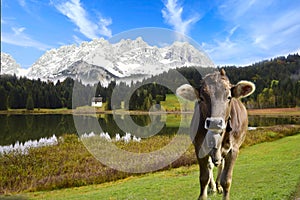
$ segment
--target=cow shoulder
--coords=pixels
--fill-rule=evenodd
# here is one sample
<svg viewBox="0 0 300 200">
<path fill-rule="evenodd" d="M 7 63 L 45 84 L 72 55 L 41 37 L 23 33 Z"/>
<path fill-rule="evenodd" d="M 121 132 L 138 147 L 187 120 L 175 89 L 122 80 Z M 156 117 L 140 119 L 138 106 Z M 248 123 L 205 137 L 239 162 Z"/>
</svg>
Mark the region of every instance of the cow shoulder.
<svg viewBox="0 0 300 200">
<path fill-rule="evenodd" d="M 248 124 L 248 118 L 247 111 L 245 107 L 241 101 L 239 99 L 233 98 L 231 104 L 230 121 L 229 121 L 232 134 L 237 136 L 241 134 L 246 131 Z"/>
</svg>

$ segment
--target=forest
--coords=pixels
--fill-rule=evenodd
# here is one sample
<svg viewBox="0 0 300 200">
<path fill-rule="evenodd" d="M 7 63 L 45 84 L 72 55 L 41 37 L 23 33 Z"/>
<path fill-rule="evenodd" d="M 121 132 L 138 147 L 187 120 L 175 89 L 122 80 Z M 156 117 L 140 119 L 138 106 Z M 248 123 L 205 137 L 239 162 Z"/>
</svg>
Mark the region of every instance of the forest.
<svg viewBox="0 0 300 200">
<path fill-rule="evenodd" d="M 19 77 L 7 75 L 0 75 L 0 110 L 15 109 L 23 109 L 32 110 L 35 108 L 48 108 L 52 109 L 59 108 L 75 108 L 79 106 L 90 105 L 92 97 L 97 96 L 103 96 L 103 101 L 107 102 L 107 110 L 123 108 L 124 107 L 130 110 L 148 110 L 154 105 L 158 105 L 158 110 L 160 102 L 165 100 L 166 94 L 173 93 L 177 87 L 184 83 L 182 76 L 194 87 L 199 87 L 202 77 L 206 74 L 221 68 L 224 68 L 232 84 L 234 84 L 241 80 L 248 80 L 254 82 L 256 86 L 256 90 L 254 94 L 243 100 L 245 104 L 248 108 L 300 107 L 300 56 L 297 54 L 293 54 L 259 62 L 245 67 L 229 66 L 225 66 L 214 68 L 184 67 L 168 71 L 156 76 L 153 76 L 142 81 L 132 82 L 129 85 L 124 82 L 117 83 L 113 81 L 106 87 L 102 86 L 100 82 L 94 85 L 84 85 L 79 81 L 67 78 L 63 81 L 58 81 L 55 83 L 49 81 L 35 80 L 31 80 L 25 77 Z M 124 103 L 124 99 L 129 101 Z M 72 99 L 72 95 L 76 97 Z M 178 75 L 179 73 L 183 76 Z"/>
</svg>

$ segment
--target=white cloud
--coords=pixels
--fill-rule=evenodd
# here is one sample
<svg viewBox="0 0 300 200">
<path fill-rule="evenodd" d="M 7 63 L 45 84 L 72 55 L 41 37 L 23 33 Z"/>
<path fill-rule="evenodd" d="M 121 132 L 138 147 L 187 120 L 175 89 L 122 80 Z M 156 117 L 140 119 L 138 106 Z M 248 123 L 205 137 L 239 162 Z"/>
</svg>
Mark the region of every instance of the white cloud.
<svg viewBox="0 0 300 200">
<path fill-rule="evenodd" d="M 99 25 L 100 34 L 106 36 L 111 37 L 112 35 L 112 34 L 111 30 L 106 27 L 112 24 L 112 22 L 111 18 L 106 18 L 108 19 L 100 17 L 99 17 L 100 19 L 99 20 L 98 27 Z"/>
<path fill-rule="evenodd" d="M 24 33 L 24 31 L 27 29 L 24 27 L 19 28 L 13 27 L 11 28 L 12 32 L 1 32 L 1 42 L 18 46 L 27 47 L 32 47 L 43 51 L 48 49 L 51 48 L 49 45 L 45 44 L 42 43 L 31 38 L 31 37 Z"/>
<path fill-rule="evenodd" d="M 100 18 L 97 24 L 89 20 L 87 14 L 86 10 L 81 6 L 80 0 L 70 0 L 64 3 L 55 4 L 52 2 L 57 10 L 61 13 L 67 17 L 78 27 L 80 32 L 88 38 L 92 39 L 97 38 L 101 35 L 108 37 L 112 37 L 112 33 L 111 30 L 106 26 L 109 26 L 112 22 L 111 18 L 105 19 L 107 18 L 100 17 Z"/>
<path fill-rule="evenodd" d="M 232 64 L 243 65 L 270 58 L 280 55 L 284 55 L 299 51 L 300 31 L 300 11 L 300 1 L 295 1 L 289 0 L 285 1 L 275 0 L 266 0 L 262 1 L 258 0 L 247 1 L 241 0 L 224 0 L 219 7 L 219 14 L 224 22 L 224 28 L 230 31 L 225 31 L 225 34 L 217 35 L 215 40 L 209 44 L 205 43 L 204 48 L 211 52 L 211 56 L 216 63 L 221 64 Z M 222 33 L 224 30 L 220 30 Z"/>
<path fill-rule="evenodd" d="M 251 27 L 253 29 L 250 33 L 253 40 L 253 44 L 264 49 L 268 50 L 279 47 L 281 48 L 287 45 L 290 46 L 295 45 L 295 42 L 298 42 L 300 38 L 300 24 L 299 20 L 300 18 L 300 14 L 298 10 L 289 10 L 282 13 L 271 19 L 264 21 L 257 21 L 255 24 L 254 21 Z"/>
<path fill-rule="evenodd" d="M 213 42 L 214 43 L 202 43 L 202 47 L 209 55 L 212 59 L 216 65 L 231 65 L 238 64 L 233 62 L 233 60 L 238 60 L 243 63 L 249 64 L 251 60 L 251 58 L 246 58 L 241 60 L 241 57 L 238 55 L 243 55 L 245 54 L 244 49 L 245 51 L 244 47 L 248 44 L 244 41 L 233 39 L 234 35 L 238 28 L 238 26 L 236 26 L 227 31 L 222 34 L 226 36 L 223 38 L 215 38 Z"/>
<path fill-rule="evenodd" d="M 289 6 L 292 2 L 280 2 L 280 0 L 268 0 L 262 1 L 254 0 L 250 3 L 247 1 L 240 0 L 234 1 L 234 2 L 230 0 L 226 2 L 231 9 L 225 9 L 223 16 L 229 23 L 234 24 L 239 24 L 240 26 L 252 41 L 253 45 L 268 50 L 273 49 L 274 47 L 283 45 L 286 43 L 290 43 L 290 39 L 294 40 L 297 38 L 292 39 L 291 36 L 298 36 L 298 40 L 300 33 L 300 22 L 299 24 L 300 14 L 299 10 L 300 8 L 300 3 L 293 2 L 296 5 Z"/>
<path fill-rule="evenodd" d="M 164 20 L 165 18 L 165 22 L 174 28 L 174 30 L 182 34 L 188 34 L 190 29 L 192 25 L 198 21 L 199 21 L 200 18 L 198 14 L 196 14 L 185 20 L 182 18 L 183 8 L 177 0 L 166 0 L 168 1 L 164 1 L 165 8 L 161 10 Z"/>
<path fill-rule="evenodd" d="M 24 27 L 18 28 L 12 27 L 12 29 L 15 35 L 19 35 L 23 33 L 26 28 Z"/>
</svg>

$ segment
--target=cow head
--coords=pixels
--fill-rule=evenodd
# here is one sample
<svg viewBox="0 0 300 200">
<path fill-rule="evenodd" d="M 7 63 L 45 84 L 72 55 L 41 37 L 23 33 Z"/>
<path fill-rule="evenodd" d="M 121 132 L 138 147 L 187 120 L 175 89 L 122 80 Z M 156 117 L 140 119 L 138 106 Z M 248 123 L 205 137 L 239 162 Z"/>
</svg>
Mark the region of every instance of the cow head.
<svg viewBox="0 0 300 200">
<path fill-rule="evenodd" d="M 191 85 L 186 84 L 181 86 L 176 90 L 176 94 L 181 97 L 188 100 L 192 101 L 196 101 L 195 111 L 194 116 L 197 111 L 200 115 L 200 121 L 196 124 L 197 128 L 199 124 L 200 124 L 205 127 L 201 127 L 204 131 L 206 133 L 202 145 L 201 149 L 204 154 L 210 154 L 212 160 L 215 165 L 220 165 L 222 158 L 222 151 L 221 153 L 222 142 L 230 117 L 231 106 L 232 98 L 242 98 L 248 96 L 253 93 L 255 89 L 255 85 L 253 83 L 246 81 L 240 81 L 238 84 L 234 85 L 231 84 L 223 68 L 220 72 L 216 72 L 208 75 L 203 78 L 200 88 L 198 89 L 193 88 Z M 191 126 L 195 126 L 192 122 Z"/>
</svg>

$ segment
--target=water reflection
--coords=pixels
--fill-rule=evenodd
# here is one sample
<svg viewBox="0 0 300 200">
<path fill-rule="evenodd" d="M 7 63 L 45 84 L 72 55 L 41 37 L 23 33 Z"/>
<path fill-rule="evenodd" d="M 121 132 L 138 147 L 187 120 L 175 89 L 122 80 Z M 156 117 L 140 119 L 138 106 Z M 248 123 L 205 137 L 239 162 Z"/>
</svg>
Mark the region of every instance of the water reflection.
<svg viewBox="0 0 300 200">
<path fill-rule="evenodd" d="M 253 116 L 249 116 L 249 126 L 255 127 L 264 126 L 268 126 L 284 124 L 300 124 L 300 117 L 298 116 L 278 116 L 270 117 L 255 115 Z"/>
<path fill-rule="evenodd" d="M 16 141 L 23 142 L 30 140 L 37 140 L 43 137 L 51 137 L 54 133 L 54 135 L 59 136 L 66 133 L 75 133 L 76 131 L 75 127 L 73 122 L 72 115 L 0 115 L 0 145 L 7 145 L 15 143 Z"/>
<path fill-rule="evenodd" d="M 43 137 L 50 137 L 54 134 L 58 137 L 64 134 L 77 134 L 72 115 L 48 114 L 50 115 L 0 115 L 0 145 L 7 145 L 15 143 L 16 141 L 23 142 L 30 140 L 37 140 Z M 102 132 L 108 132 L 113 137 L 118 133 L 123 136 L 127 131 L 139 137 L 145 138 L 151 136 L 143 131 L 145 127 L 150 129 L 153 128 L 152 134 L 176 134 L 182 120 L 182 125 L 186 130 L 187 134 L 192 115 L 190 114 L 184 115 L 168 114 L 166 119 L 164 119 L 159 115 L 152 116 L 146 115 L 116 115 L 116 120 L 122 124 L 117 124 L 113 116 L 109 114 L 98 115 L 98 119 L 93 120 L 97 123 L 91 123 L 91 116 L 79 116 L 79 120 L 92 131 L 98 130 L 100 125 Z M 300 124 L 300 120 L 299 116 L 270 117 L 258 116 L 249 116 L 249 126 L 257 127 L 260 126 L 268 126 L 282 124 Z M 128 127 L 126 123 L 128 117 L 130 118 L 137 124 L 136 129 L 132 130 L 132 127 Z M 160 126 L 157 131 L 155 126 L 148 126 L 152 123 Z"/>
<path fill-rule="evenodd" d="M 126 133 L 130 133 L 138 137 L 143 138 L 147 138 L 157 134 L 161 135 L 166 134 L 174 134 L 178 131 L 181 118 L 178 119 L 176 126 L 169 126 L 173 117 L 172 115 L 168 115 L 167 119 L 163 119 L 160 115 L 114 115 L 116 116 L 104 114 L 106 115 L 100 115 L 96 121 L 94 117 L 88 116 L 75 116 L 74 119 L 76 121 L 76 125 L 79 135 L 84 135 L 82 134 L 92 132 L 99 134 L 102 132 L 107 132 L 112 136 L 110 137 L 115 137 L 116 134 L 125 135 Z M 133 127 L 127 123 L 130 118 L 133 122 L 137 125 Z M 185 125 L 186 131 L 188 134 L 188 129 L 189 125 Z M 153 126 L 148 126 L 151 124 Z"/>
</svg>

